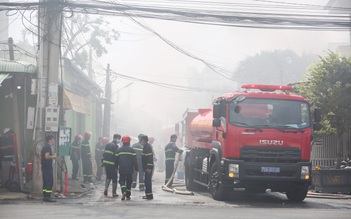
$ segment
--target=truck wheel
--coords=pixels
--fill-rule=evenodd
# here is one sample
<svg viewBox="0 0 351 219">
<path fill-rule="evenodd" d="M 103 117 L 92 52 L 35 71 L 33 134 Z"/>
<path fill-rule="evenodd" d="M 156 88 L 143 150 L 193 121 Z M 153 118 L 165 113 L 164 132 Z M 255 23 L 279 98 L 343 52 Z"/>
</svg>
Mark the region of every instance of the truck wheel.
<svg viewBox="0 0 351 219">
<path fill-rule="evenodd" d="M 307 194 L 308 190 L 308 186 L 304 186 L 306 187 L 294 187 L 290 188 L 286 191 L 286 195 L 289 200 L 295 202 L 300 202 L 304 200 Z"/>
<path fill-rule="evenodd" d="M 199 190 L 199 189 L 198 185 L 194 182 L 194 172 L 189 160 L 188 158 L 185 163 L 185 179 L 186 189 L 190 191 L 195 191 Z"/>
<path fill-rule="evenodd" d="M 222 174 L 217 162 L 214 162 L 212 166 L 210 171 L 210 175 L 209 190 L 213 198 L 213 199 L 222 201 L 227 199 L 230 192 L 229 188 L 227 188 L 224 186 L 224 182 Z"/>
</svg>

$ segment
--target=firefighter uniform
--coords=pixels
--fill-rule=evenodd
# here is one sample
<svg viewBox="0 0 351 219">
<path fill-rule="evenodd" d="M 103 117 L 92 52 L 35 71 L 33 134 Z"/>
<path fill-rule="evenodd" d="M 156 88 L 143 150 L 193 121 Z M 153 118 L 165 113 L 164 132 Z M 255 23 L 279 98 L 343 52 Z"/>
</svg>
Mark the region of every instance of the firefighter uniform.
<svg viewBox="0 0 351 219">
<path fill-rule="evenodd" d="M 143 169 L 145 173 L 145 196 L 142 197 L 145 199 L 153 199 L 152 186 L 152 176 L 154 167 L 153 156 L 153 152 L 152 147 L 148 142 L 147 144 L 148 138 L 147 136 L 144 136 L 140 139 L 145 139 L 146 141 L 144 144 L 142 154 L 142 159 Z"/>
<path fill-rule="evenodd" d="M 89 139 L 85 138 L 82 143 L 81 146 L 81 157 L 82 161 L 83 171 L 84 182 L 88 182 L 92 183 L 92 167 L 91 156 L 91 152 L 90 148 Z"/>
<path fill-rule="evenodd" d="M 79 162 L 81 158 L 81 151 L 80 146 L 81 144 L 79 140 L 75 140 L 71 145 L 70 159 L 71 159 L 73 167 L 72 172 L 72 178 L 73 180 L 77 179 L 77 177 L 79 166 Z"/>
<path fill-rule="evenodd" d="M 46 142 L 41 151 L 41 167 L 43 179 L 43 194 L 44 198 L 50 198 L 51 196 L 53 185 L 53 171 L 52 160 L 50 159 L 45 159 L 45 153 L 48 153 L 48 151 L 51 157 L 52 155 L 52 153 L 51 146 L 48 144 Z"/>
<path fill-rule="evenodd" d="M 114 140 L 106 145 L 103 155 L 103 157 L 102 162 L 105 168 L 106 175 L 105 186 L 104 195 L 107 196 L 108 194 L 108 188 L 111 181 L 112 181 L 112 191 L 113 197 L 117 197 L 118 196 L 116 192 L 117 190 L 117 175 L 115 163 L 116 159 L 116 152 L 118 148 L 118 145 Z"/>
<path fill-rule="evenodd" d="M 138 166 L 135 152 L 130 146 L 130 137 L 128 136 L 123 136 L 122 139 L 123 146 L 118 149 L 116 153 L 116 168 L 118 168 L 119 172 L 119 183 L 121 187 L 122 195 L 122 200 L 126 200 L 124 199 L 130 200 L 131 192 L 132 176 L 133 172 L 138 170 Z"/>
<path fill-rule="evenodd" d="M 166 145 L 165 148 L 165 159 L 166 171 L 165 180 L 165 184 L 167 184 L 171 177 L 174 170 L 174 165 L 176 152 L 180 152 L 180 149 L 176 146 L 175 142 L 172 142 L 172 141 Z M 173 180 L 169 183 L 169 185 L 167 186 L 172 186 Z"/>
<path fill-rule="evenodd" d="M 136 155 L 138 166 L 138 172 L 134 172 L 133 175 L 133 179 L 132 188 L 136 188 L 137 183 L 137 179 L 139 175 L 139 188 L 140 190 L 144 190 L 145 186 L 144 181 L 144 175 L 142 163 L 142 157 L 143 145 L 139 142 L 135 144 L 132 147 L 136 153 Z"/>
</svg>

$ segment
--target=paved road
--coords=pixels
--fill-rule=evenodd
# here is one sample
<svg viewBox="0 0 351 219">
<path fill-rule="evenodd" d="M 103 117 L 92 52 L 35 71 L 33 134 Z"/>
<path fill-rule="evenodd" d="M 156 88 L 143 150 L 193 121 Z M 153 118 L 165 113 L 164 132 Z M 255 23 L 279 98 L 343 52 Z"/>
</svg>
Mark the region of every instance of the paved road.
<svg viewBox="0 0 351 219">
<path fill-rule="evenodd" d="M 150 201 L 141 199 L 143 192 L 136 190 L 132 191 L 132 201 L 122 201 L 119 199 L 107 198 L 102 195 L 103 186 L 102 183 L 98 184 L 96 189 L 88 195 L 79 199 L 62 199 L 55 203 L 44 203 L 40 200 L 21 200 L 3 201 L 0 205 L 0 218 L 97 218 L 95 217 L 104 218 L 315 218 L 351 218 L 351 199 L 339 199 L 307 198 L 301 203 L 293 203 L 288 201 L 284 194 L 267 192 L 263 194 L 249 194 L 241 190 L 233 192 L 232 197 L 229 201 L 223 202 L 214 201 L 207 192 L 203 192 L 197 193 L 193 196 L 177 195 L 170 193 L 161 191 L 162 175 L 155 175 L 154 191 L 155 199 Z"/>
</svg>

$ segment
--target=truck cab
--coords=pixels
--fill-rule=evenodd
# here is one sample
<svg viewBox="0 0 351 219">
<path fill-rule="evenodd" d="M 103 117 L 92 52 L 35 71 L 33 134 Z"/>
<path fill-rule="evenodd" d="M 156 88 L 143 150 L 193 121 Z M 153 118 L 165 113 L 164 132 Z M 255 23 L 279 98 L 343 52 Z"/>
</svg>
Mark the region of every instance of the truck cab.
<svg viewBox="0 0 351 219">
<path fill-rule="evenodd" d="M 310 103 L 303 97 L 289 93 L 293 90 L 290 86 L 273 85 L 242 85 L 245 90 L 224 95 L 216 99 L 210 111 L 212 115 L 201 113 L 192 120 L 191 124 L 193 141 L 187 145 L 188 148 L 185 161 L 185 173 L 187 188 L 193 190 L 202 185 L 207 187 L 215 200 L 225 200 L 234 188 L 244 188 L 249 192 L 264 192 L 268 189 L 279 192 L 285 192 L 289 200 L 296 201 L 302 201 L 306 196 L 311 180 L 311 167 L 310 156 L 313 125 L 310 110 Z M 210 119 L 213 127 L 208 127 L 207 132 L 212 137 L 204 139 L 194 137 L 199 135 L 198 121 L 203 125 Z M 200 136 L 205 136 L 204 125 Z"/>
</svg>

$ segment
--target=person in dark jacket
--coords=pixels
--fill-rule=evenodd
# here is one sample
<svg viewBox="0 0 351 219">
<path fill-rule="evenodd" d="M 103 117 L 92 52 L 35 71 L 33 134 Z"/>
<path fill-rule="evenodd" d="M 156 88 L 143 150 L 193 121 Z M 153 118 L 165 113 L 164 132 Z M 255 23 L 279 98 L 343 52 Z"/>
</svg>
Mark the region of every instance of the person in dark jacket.
<svg viewBox="0 0 351 219">
<path fill-rule="evenodd" d="M 148 137 L 147 135 L 143 135 L 142 137 L 141 135 L 141 144 L 143 145 L 142 158 L 143 169 L 145 176 L 145 196 L 143 196 L 143 199 L 147 199 L 149 200 L 153 199 L 152 186 L 152 176 L 154 167 L 153 156 L 153 152 L 152 147 L 148 142 Z"/>
<path fill-rule="evenodd" d="M 97 181 L 100 181 L 103 173 L 103 166 L 102 168 L 101 163 L 103 156 L 103 155 L 106 145 L 108 142 L 108 138 L 106 137 L 100 137 L 98 140 L 98 142 L 95 147 L 95 159 L 97 167 L 96 178 Z"/>
<path fill-rule="evenodd" d="M 104 194 L 106 197 L 108 194 L 108 188 L 110 184 L 111 180 L 112 182 L 112 196 L 114 197 L 118 197 L 117 190 L 117 181 L 118 179 L 117 174 L 117 170 L 115 165 L 116 157 L 116 152 L 119 147 L 118 145 L 120 141 L 121 135 L 117 134 L 114 134 L 113 139 L 113 141 L 107 144 L 104 151 L 102 162 L 102 164 L 105 168 L 106 176 Z"/>
<path fill-rule="evenodd" d="M 70 158 L 72 162 L 73 167 L 72 172 L 72 180 L 78 180 L 77 176 L 79 168 L 79 162 L 81 158 L 81 140 L 84 138 L 80 135 L 76 135 L 74 140 L 71 145 Z"/>
<path fill-rule="evenodd" d="M 81 145 L 81 155 L 83 170 L 84 183 L 92 183 L 92 169 L 91 154 L 90 145 L 89 141 L 91 137 L 92 133 L 90 132 L 85 132 L 84 137 L 84 139 Z"/>
<path fill-rule="evenodd" d="M 142 154 L 143 146 L 140 141 L 141 136 L 143 136 L 143 134 L 139 134 L 138 137 L 139 142 L 135 143 L 132 147 L 135 151 L 138 165 L 138 172 L 134 172 L 133 175 L 133 179 L 132 188 L 136 188 L 137 183 L 137 179 L 139 179 L 139 189 L 140 191 L 144 191 L 145 189 L 144 178 L 144 174 L 142 164 Z"/>
<path fill-rule="evenodd" d="M 165 147 L 165 161 L 166 169 L 165 180 L 165 184 L 167 184 L 169 180 L 171 180 L 168 186 L 171 187 L 173 182 L 173 178 L 171 181 L 172 172 L 173 174 L 174 168 L 175 156 L 177 152 L 180 153 L 184 152 L 183 151 L 177 147 L 175 143 L 177 139 L 177 135 L 174 134 L 170 136 L 170 141 Z"/>
<path fill-rule="evenodd" d="M 122 147 L 119 148 L 116 153 L 116 167 L 119 171 L 119 182 L 122 192 L 122 196 L 121 200 L 126 200 L 124 199 L 130 200 L 131 193 L 132 175 L 134 172 L 138 170 L 138 166 L 135 152 L 130 146 L 130 142 L 131 140 L 129 136 L 123 136 L 121 140 L 123 144 Z"/>
<path fill-rule="evenodd" d="M 56 153 L 53 154 L 52 151 L 51 146 L 53 146 L 55 142 L 55 138 L 53 135 L 50 135 L 46 136 L 46 142 L 41 151 L 41 166 L 43 181 L 43 201 L 48 202 L 54 202 L 57 200 L 51 199 L 52 190 L 53 186 L 53 171 L 52 160 L 56 159 L 57 157 Z"/>
</svg>

